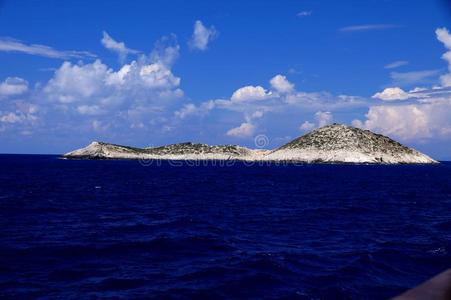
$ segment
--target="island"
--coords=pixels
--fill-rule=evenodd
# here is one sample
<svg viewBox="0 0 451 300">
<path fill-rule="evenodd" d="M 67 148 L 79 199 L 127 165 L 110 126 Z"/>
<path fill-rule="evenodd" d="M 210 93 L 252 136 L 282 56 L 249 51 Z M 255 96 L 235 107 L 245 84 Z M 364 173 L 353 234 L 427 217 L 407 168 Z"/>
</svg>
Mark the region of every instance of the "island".
<svg viewBox="0 0 451 300">
<path fill-rule="evenodd" d="M 64 154 L 62 158 L 71 159 L 125 159 L 166 160 L 227 160 L 285 162 L 318 163 L 378 164 L 434 164 L 439 162 L 414 149 L 405 146 L 386 136 L 362 129 L 335 123 L 334 124 L 322 127 L 305 134 L 278 148 L 271 150 L 251 149 L 236 145 L 211 145 L 187 142 L 156 147 L 139 148 L 100 142 L 93 142 L 86 147 Z"/>
</svg>

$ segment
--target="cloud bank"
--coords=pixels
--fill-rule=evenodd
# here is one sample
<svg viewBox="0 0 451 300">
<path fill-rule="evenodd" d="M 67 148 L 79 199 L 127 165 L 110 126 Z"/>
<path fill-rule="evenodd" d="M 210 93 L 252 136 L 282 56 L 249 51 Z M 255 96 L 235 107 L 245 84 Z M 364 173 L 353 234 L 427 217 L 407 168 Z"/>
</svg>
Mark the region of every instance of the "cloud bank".
<svg viewBox="0 0 451 300">
<path fill-rule="evenodd" d="M 428 70 L 409 72 L 391 72 L 393 85 L 375 93 L 370 99 L 352 95 L 335 95 L 325 91 L 305 92 L 301 82 L 294 83 L 284 74 L 275 74 L 265 82 L 253 82 L 237 86 L 222 98 L 190 99 L 182 89 L 182 78 L 174 72 L 174 66 L 180 56 L 180 47 L 174 35 L 163 37 L 155 43 L 152 52 L 146 53 L 128 48 L 124 42 L 119 42 L 104 31 L 101 43 L 109 50 L 119 55 L 121 64 L 118 68 L 110 66 L 99 58 L 72 62 L 69 56 L 57 67 L 48 80 L 31 84 L 25 79 L 12 76 L 0 80 L 0 134 L 11 137 L 32 136 L 35 132 L 65 139 L 69 136 L 78 137 L 116 139 L 133 145 L 137 139 L 154 143 L 159 140 L 176 142 L 181 136 L 190 139 L 203 138 L 215 142 L 252 143 L 255 135 L 263 133 L 271 137 L 273 141 L 287 141 L 287 131 L 296 135 L 333 122 L 348 123 L 382 133 L 403 141 L 445 140 L 451 138 L 451 124 L 449 116 L 451 111 L 451 36 L 447 29 L 439 28 L 436 32 L 437 39 L 445 46 L 446 51 L 443 57 L 450 67 L 445 75 L 436 70 Z M 200 22 L 194 28 L 193 39 L 198 41 L 190 46 L 200 51 L 207 49 L 214 33 Z M 403 86 L 431 81 L 434 85 L 439 79 L 440 85 L 410 89 Z M 406 64 L 398 62 L 390 63 L 389 70 Z M 135 55 L 129 61 L 125 62 L 128 55 Z"/>
</svg>

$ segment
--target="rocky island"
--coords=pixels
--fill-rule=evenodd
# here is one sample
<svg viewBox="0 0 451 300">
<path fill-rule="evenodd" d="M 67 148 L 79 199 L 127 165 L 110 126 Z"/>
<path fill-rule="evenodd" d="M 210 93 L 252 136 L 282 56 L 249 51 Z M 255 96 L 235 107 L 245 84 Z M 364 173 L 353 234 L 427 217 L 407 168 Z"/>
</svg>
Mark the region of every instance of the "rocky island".
<svg viewBox="0 0 451 300">
<path fill-rule="evenodd" d="M 93 142 L 84 148 L 67 153 L 62 157 L 70 159 L 156 159 L 169 160 L 226 160 L 296 162 L 315 163 L 346 163 L 369 164 L 428 164 L 437 162 L 428 156 L 401 144 L 385 136 L 366 130 L 339 124 L 332 124 L 312 131 L 274 150 L 259 150 L 233 145 L 218 145 L 214 146 L 189 142 L 162 146 L 158 147 L 138 148 L 99 142 Z"/>
</svg>

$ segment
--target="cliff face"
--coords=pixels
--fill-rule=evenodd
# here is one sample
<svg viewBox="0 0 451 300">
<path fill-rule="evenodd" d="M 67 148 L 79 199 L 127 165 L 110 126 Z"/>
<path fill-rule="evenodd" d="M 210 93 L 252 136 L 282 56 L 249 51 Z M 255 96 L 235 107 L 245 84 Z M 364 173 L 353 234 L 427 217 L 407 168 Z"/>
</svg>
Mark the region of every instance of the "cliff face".
<svg viewBox="0 0 451 300">
<path fill-rule="evenodd" d="M 137 148 L 98 142 L 94 142 L 84 148 L 65 154 L 64 158 L 109 159 L 157 159 L 180 160 L 225 160 L 229 159 L 251 161 L 291 161 L 313 163 L 364 163 L 381 164 L 422 163 L 437 163 L 435 160 L 413 149 L 407 147 L 385 136 L 373 133 L 373 132 L 339 124 L 333 124 L 313 131 L 290 142 L 275 150 L 254 150 L 235 145 L 226 145 L 212 146 L 204 144 L 182 143 L 150 148 Z"/>
</svg>

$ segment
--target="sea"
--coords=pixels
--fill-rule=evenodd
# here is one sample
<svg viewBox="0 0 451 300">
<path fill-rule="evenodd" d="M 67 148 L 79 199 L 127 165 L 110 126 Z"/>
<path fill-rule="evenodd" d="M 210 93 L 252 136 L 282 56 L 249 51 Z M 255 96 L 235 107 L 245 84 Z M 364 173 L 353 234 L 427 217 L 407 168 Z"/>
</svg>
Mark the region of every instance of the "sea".
<svg viewBox="0 0 451 300">
<path fill-rule="evenodd" d="M 438 165 L 363 165 L 256 164 L 233 162 L 173 162 L 125 160 L 66 160 L 54 155 L 0 155 L 0 299 L 388 299 L 451 267 L 451 162 L 443 162 Z"/>
</svg>

